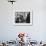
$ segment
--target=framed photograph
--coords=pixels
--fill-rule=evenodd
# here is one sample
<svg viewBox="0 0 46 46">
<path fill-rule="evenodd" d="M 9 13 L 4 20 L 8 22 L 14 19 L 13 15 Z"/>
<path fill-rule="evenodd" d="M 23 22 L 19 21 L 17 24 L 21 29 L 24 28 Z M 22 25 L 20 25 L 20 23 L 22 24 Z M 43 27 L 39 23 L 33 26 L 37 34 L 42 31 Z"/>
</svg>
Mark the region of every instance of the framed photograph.
<svg viewBox="0 0 46 46">
<path fill-rule="evenodd" d="M 15 25 L 20 26 L 28 26 L 32 25 L 32 11 L 16 11 L 15 14 L 15 22 L 14 20 Z"/>
</svg>

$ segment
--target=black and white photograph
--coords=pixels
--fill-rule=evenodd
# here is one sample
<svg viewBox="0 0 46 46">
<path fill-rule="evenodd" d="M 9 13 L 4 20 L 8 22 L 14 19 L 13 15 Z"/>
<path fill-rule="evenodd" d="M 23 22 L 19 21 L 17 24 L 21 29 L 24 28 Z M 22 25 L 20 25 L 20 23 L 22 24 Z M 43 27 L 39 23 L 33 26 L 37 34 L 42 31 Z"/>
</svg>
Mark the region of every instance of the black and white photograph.
<svg viewBox="0 0 46 46">
<path fill-rule="evenodd" d="M 29 11 L 25 12 L 15 12 L 15 24 L 18 25 L 31 25 L 32 23 L 32 13 Z"/>
</svg>

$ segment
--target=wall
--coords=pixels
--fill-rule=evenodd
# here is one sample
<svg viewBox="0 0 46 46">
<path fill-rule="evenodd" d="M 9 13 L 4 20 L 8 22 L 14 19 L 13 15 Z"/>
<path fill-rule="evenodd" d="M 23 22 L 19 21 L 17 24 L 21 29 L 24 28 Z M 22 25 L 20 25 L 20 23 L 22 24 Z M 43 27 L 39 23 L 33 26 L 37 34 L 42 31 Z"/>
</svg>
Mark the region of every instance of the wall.
<svg viewBox="0 0 46 46">
<path fill-rule="evenodd" d="M 40 41 L 41 40 L 45 41 L 43 40 L 46 40 L 46 35 L 45 37 L 46 33 L 46 20 L 45 22 L 46 18 L 46 1 L 44 0 L 17 0 L 16 4 L 15 2 L 13 6 L 10 2 L 7 2 L 7 0 L 0 0 L 0 40 L 9 40 L 13 39 L 14 40 L 17 36 L 18 32 L 25 32 L 30 34 L 32 39 L 35 40 Z M 13 23 L 14 18 L 13 20 L 14 17 L 14 14 L 16 10 L 31 10 L 29 9 L 33 10 L 33 25 L 31 26 L 15 26 Z"/>
</svg>

